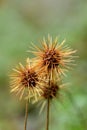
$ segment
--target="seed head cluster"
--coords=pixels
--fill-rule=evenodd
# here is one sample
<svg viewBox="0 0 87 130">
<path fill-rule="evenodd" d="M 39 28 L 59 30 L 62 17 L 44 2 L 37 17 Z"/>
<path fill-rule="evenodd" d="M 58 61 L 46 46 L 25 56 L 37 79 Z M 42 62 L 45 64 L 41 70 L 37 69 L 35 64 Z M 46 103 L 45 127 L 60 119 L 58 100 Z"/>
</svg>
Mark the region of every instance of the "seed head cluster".
<svg viewBox="0 0 87 130">
<path fill-rule="evenodd" d="M 35 100 L 40 98 L 41 100 L 42 98 L 45 100 L 49 99 L 51 100 L 57 97 L 61 88 L 60 84 L 61 76 L 64 75 L 64 76 L 66 75 L 66 71 L 70 69 L 74 63 L 72 62 L 74 62 L 73 58 L 75 57 L 74 54 L 76 51 L 77 50 L 73 50 L 69 47 L 64 45 L 65 41 L 65 40 L 61 43 L 59 43 L 57 38 L 54 40 L 52 40 L 52 37 L 48 36 L 47 41 L 44 37 L 43 40 L 41 42 L 41 47 L 37 47 L 37 46 L 33 44 L 33 50 L 29 50 L 35 57 L 29 60 L 29 58 L 27 58 L 26 63 L 26 65 L 24 66 L 20 63 L 18 68 L 12 70 L 14 71 L 12 75 L 11 76 L 11 92 L 15 92 L 17 94 L 15 95 L 20 95 L 20 99 L 22 99 L 24 96 L 24 99 L 30 99 Z"/>
</svg>

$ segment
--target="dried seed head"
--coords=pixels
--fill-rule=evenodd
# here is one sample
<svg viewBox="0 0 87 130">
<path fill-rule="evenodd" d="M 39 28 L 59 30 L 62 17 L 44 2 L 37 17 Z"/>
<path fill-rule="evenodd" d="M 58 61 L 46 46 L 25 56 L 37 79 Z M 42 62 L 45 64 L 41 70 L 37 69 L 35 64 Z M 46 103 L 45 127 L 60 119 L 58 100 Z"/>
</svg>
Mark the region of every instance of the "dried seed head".
<svg viewBox="0 0 87 130">
<path fill-rule="evenodd" d="M 14 71 L 14 72 L 11 76 L 11 92 L 15 92 L 17 96 L 18 94 L 20 95 L 20 99 L 22 99 L 23 95 L 27 100 L 27 98 L 31 99 L 29 98 L 35 97 L 36 100 L 37 98 L 37 96 L 40 95 L 41 88 L 42 82 L 42 80 L 38 77 L 40 77 L 40 73 L 42 72 L 37 72 L 34 66 L 30 64 L 29 58 L 28 60 L 27 58 L 27 62 L 25 67 L 20 63 L 18 68 L 17 69 L 13 69 Z"/>
<path fill-rule="evenodd" d="M 58 85 L 52 82 L 51 82 L 49 87 L 49 85 L 43 88 L 43 92 L 42 97 L 44 97 L 46 99 L 52 99 L 56 97 L 60 88 L 59 87 Z"/>
<path fill-rule="evenodd" d="M 51 73 L 53 72 L 51 71 L 57 70 L 55 71 L 59 74 L 58 75 L 62 74 L 65 75 L 65 73 L 64 72 L 68 70 L 73 63 L 74 62 L 73 57 L 76 57 L 72 55 L 76 52 L 76 50 L 72 50 L 72 49 L 66 46 L 64 46 L 65 39 L 60 45 L 58 42 L 57 37 L 53 42 L 52 39 L 49 35 L 47 41 L 44 39 L 43 38 L 42 44 L 42 48 L 36 47 L 38 46 L 32 45 L 38 50 L 36 51 L 29 51 L 31 52 L 37 56 L 34 60 L 37 64 L 37 69 L 38 67 L 40 68 L 44 68 L 43 70 L 48 73 L 52 72 Z"/>
</svg>

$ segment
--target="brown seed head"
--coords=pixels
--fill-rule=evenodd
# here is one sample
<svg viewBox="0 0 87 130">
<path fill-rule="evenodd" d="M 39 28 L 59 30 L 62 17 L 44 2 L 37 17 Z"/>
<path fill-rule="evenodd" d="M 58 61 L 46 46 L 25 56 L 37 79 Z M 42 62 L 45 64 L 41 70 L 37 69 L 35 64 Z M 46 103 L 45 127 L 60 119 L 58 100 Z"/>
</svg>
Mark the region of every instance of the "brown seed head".
<svg viewBox="0 0 87 130">
<path fill-rule="evenodd" d="M 20 97 L 21 100 L 24 95 L 24 98 L 28 98 L 30 99 L 31 97 L 35 97 L 36 100 L 38 94 L 39 96 L 40 94 L 41 89 L 42 81 L 39 77 L 40 77 L 40 73 L 42 72 L 37 72 L 34 66 L 30 64 L 30 62 L 28 58 L 27 61 L 27 65 L 25 67 L 20 63 L 18 68 L 17 69 L 13 69 L 14 71 L 14 72 L 11 76 L 11 92 L 15 92 L 17 96 L 19 93 Z"/>
<path fill-rule="evenodd" d="M 42 97 L 44 97 L 46 99 L 52 99 L 56 97 L 59 90 L 59 86 L 56 84 L 52 82 L 51 82 L 50 86 L 45 87 L 43 88 L 43 92 Z"/>
<path fill-rule="evenodd" d="M 38 46 L 32 45 L 38 50 L 36 51 L 29 51 L 36 55 L 36 58 L 34 60 L 37 64 L 37 69 L 38 67 L 41 68 L 45 68 L 43 69 L 46 73 L 50 73 L 51 72 L 52 74 L 52 71 L 57 70 L 55 71 L 59 74 L 58 75 L 62 74 L 65 75 L 65 71 L 67 71 L 70 67 L 71 66 L 72 66 L 74 61 L 73 58 L 74 57 L 73 55 L 76 51 L 77 50 L 72 50 L 72 49 L 64 45 L 65 39 L 60 45 L 58 42 L 57 37 L 53 42 L 52 39 L 49 35 L 47 40 L 43 39 L 42 44 L 42 48 L 36 47 Z"/>
</svg>

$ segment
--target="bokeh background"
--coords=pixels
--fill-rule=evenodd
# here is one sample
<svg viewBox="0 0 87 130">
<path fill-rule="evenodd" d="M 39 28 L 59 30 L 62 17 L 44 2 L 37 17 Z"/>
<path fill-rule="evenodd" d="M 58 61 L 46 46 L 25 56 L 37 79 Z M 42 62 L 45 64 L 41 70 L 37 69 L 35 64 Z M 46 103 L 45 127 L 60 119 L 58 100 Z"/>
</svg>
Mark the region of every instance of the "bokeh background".
<svg viewBox="0 0 87 130">
<path fill-rule="evenodd" d="M 78 50 L 77 55 L 80 57 L 76 61 L 77 65 L 73 69 L 73 70 L 69 72 L 67 76 L 64 80 L 70 83 L 68 86 L 70 91 L 71 91 L 71 95 L 64 93 L 62 97 L 61 101 L 56 100 L 52 105 L 50 115 L 50 130 L 59 130 L 57 129 L 64 130 L 87 130 L 87 73 L 87 0 L 0 0 L 0 130 L 23 130 L 24 120 L 25 102 L 23 101 L 20 102 L 16 97 L 10 94 L 9 82 L 9 78 L 8 76 L 12 69 L 20 62 L 24 63 L 26 58 L 29 56 L 31 57 L 33 56 L 26 52 L 28 50 L 31 41 L 38 45 L 43 36 L 47 37 L 48 33 L 54 37 L 59 36 L 59 42 L 66 38 L 66 44 Z M 33 130 L 44 130 L 45 128 L 46 117 L 45 116 L 45 110 L 40 116 L 39 114 L 40 106 L 29 104 L 29 108 L 28 129 Z"/>
</svg>

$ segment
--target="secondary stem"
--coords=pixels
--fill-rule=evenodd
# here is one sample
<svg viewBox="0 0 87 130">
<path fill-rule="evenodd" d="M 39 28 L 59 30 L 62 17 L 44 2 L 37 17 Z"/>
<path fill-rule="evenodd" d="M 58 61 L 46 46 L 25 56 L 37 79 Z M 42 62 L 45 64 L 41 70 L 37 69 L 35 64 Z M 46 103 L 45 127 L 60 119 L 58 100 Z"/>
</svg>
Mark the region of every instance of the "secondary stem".
<svg viewBox="0 0 87 130">
<path fill-rule="evenodd" d="M 46 126 L 46 130 L 49 130 L 49 111 L 50 101 L 48 97 L 47 104 L 47 119 Z"/>
<path fill-rule="evenodd" d="M 28 100 L 26 100 L 26 104 L 25 111 L 25 117 L 24 130 L 28 129 L 27 128 L 27 124 L 28 112 Z"/>
</svg>

